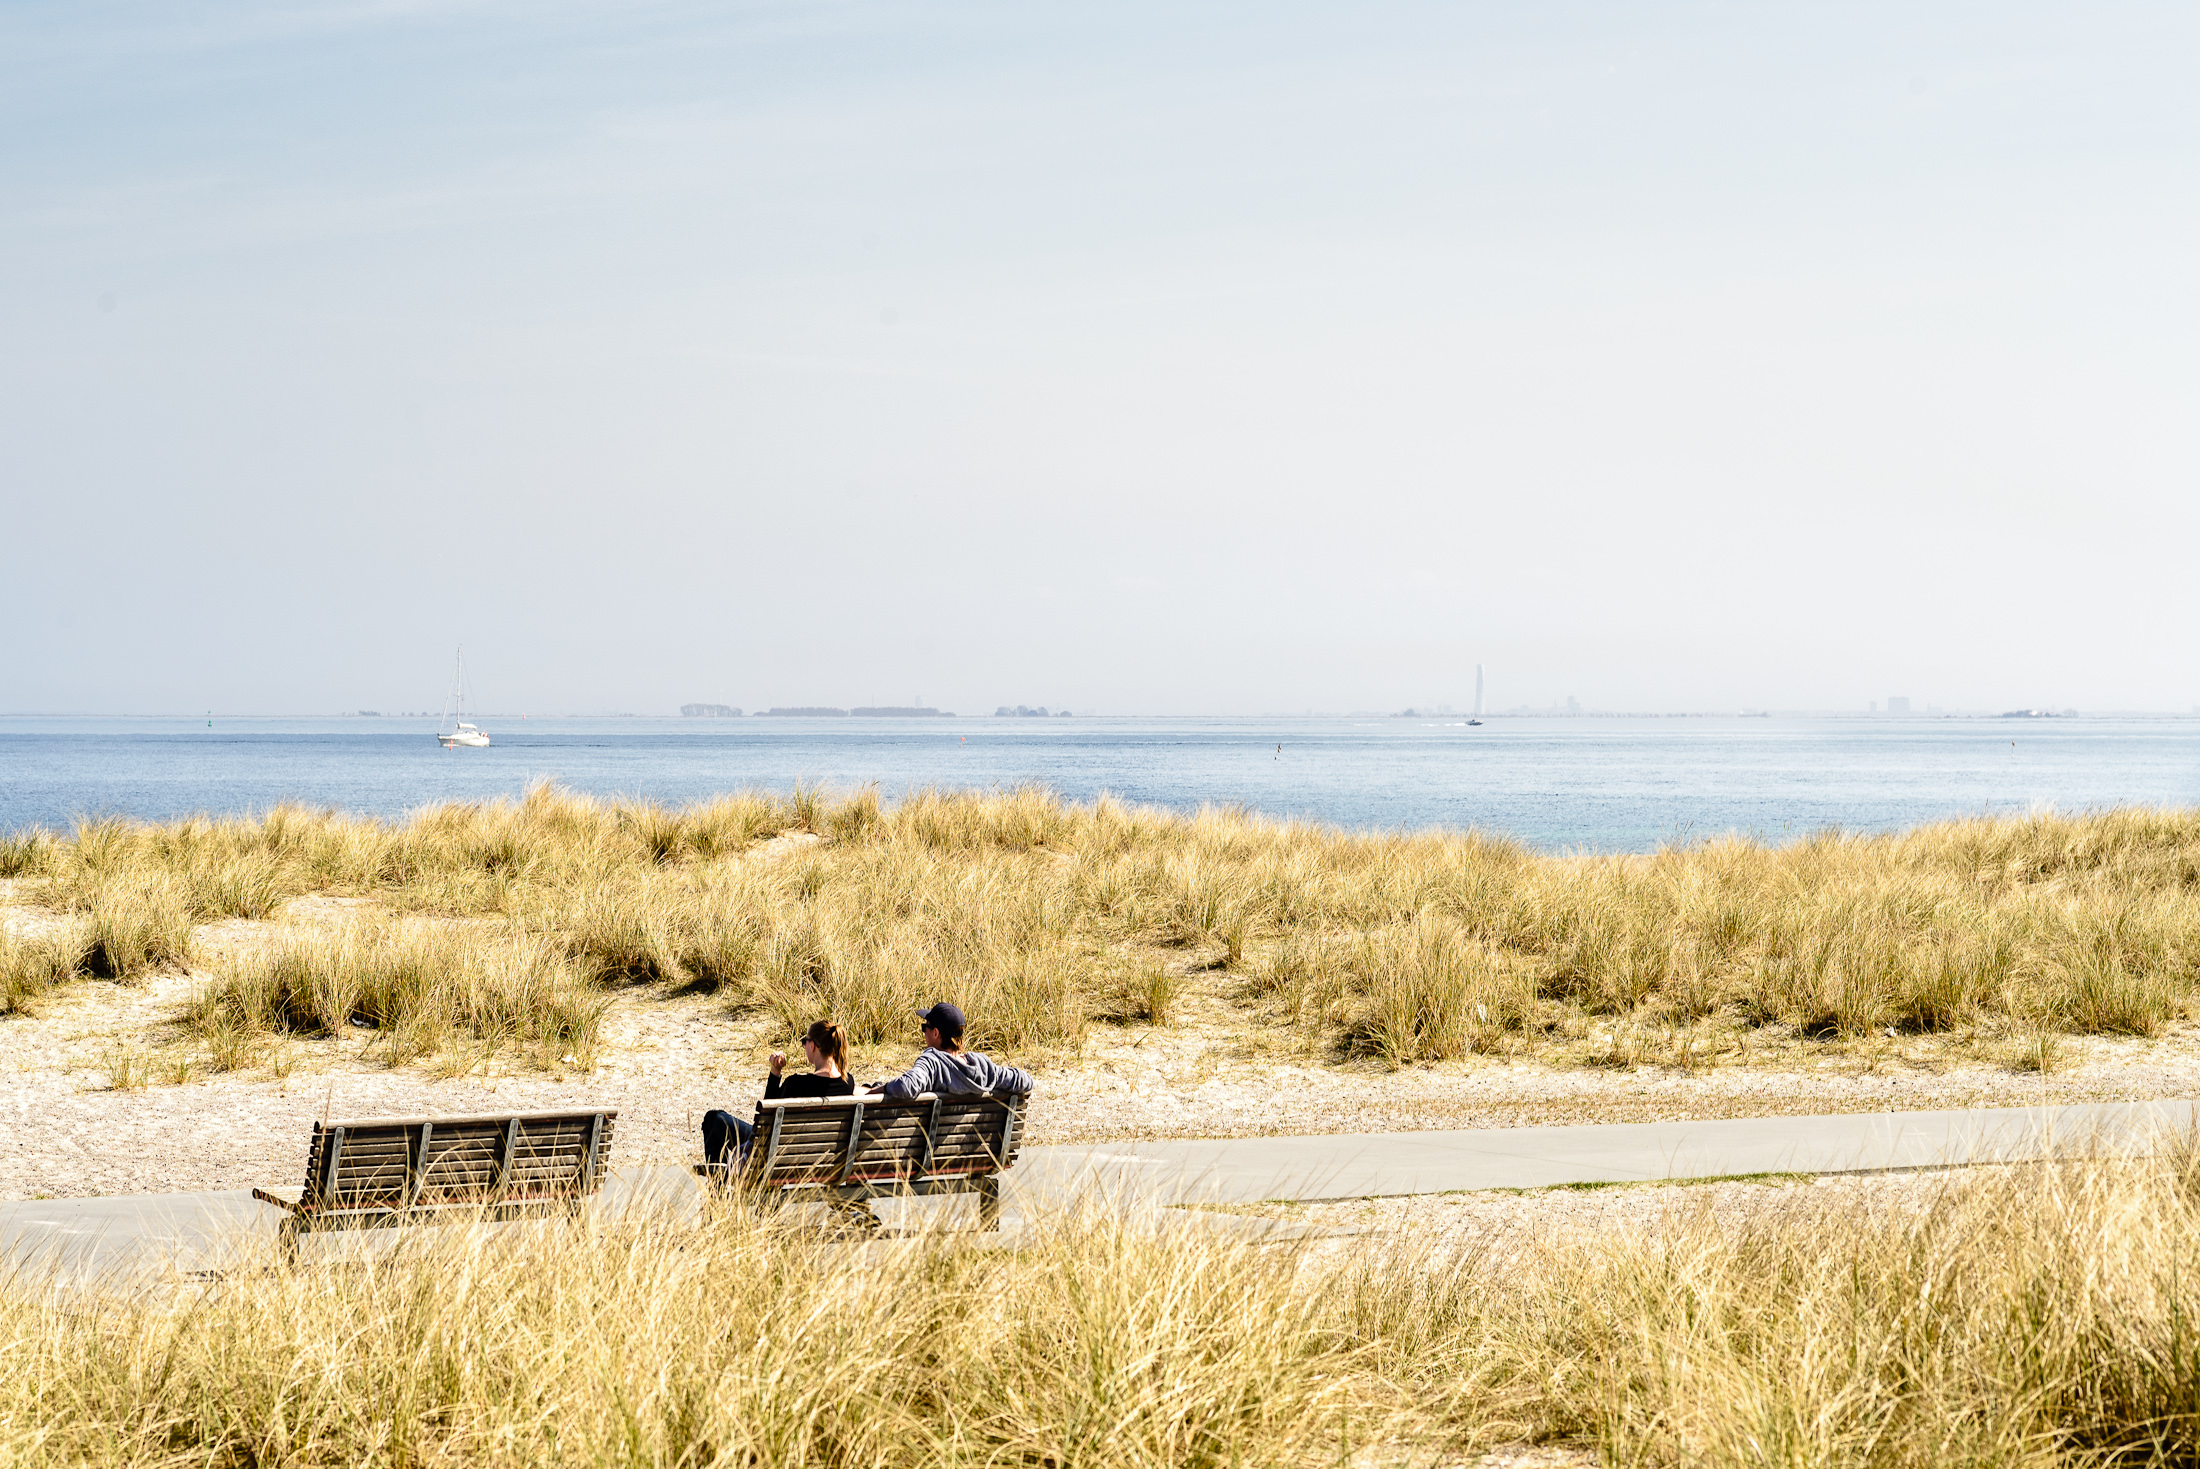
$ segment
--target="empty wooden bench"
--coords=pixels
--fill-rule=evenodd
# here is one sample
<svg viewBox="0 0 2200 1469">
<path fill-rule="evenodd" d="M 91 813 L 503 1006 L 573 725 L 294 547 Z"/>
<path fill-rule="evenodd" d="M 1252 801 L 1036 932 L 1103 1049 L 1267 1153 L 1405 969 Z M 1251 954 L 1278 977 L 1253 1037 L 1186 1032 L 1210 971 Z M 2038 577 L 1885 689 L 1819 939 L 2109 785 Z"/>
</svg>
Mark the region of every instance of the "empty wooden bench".
<svg viewBox="0 0 2200 1469">
<path fill-rule="evenodd" d="M 299 1233 L 401 1224 L 457 1214 L 500 1220 L 578 1211 L 581 1201 L 597 1192 L 607 1169 L 616 1111 L 577 1111 L 465 1117 L 378 1119 L 314 1124 L 304 1185 L 295 1196 L 254 1188 L 254 1197 L 284 1209 L 283 1245 L 294 1252 Z"/>
<path fill-rule="evenodd" d="M 818 1200 L 874 1224 L 868 1202 L 874 1198 L 969 1193 L 978 1195 L 982 1228 L 998 1229 L 1000 1174 L 1012 1166 L 1020 1148 L 1027 1097 L 989 1094 L 927 1095 L 907 1099 L 841 1097 L 768 1100 L 758 1103 L 753 1147 L 739 1168 L 698 1165 L 695 1172 L 768 1204 Z"/>
</svg>

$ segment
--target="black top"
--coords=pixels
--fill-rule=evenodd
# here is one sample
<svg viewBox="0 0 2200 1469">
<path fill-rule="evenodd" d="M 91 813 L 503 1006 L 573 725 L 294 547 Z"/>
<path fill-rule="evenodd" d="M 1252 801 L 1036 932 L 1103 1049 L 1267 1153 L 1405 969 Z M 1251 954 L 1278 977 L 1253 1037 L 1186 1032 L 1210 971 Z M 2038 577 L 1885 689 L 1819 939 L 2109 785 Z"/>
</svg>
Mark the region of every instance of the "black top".
<svg viewBox="0 0 2200 1469">
<path fill-rule="evenodd" d="M 792 1098 L 842 1096 L 853 1094 L 855 1088 L 853 1081 L 847 1078 L 832 1078 L 810 1073 L 797 1073 L 782 1077 L 767 1076 L 765 1092 L 765 1100 Z"/>
</svg>

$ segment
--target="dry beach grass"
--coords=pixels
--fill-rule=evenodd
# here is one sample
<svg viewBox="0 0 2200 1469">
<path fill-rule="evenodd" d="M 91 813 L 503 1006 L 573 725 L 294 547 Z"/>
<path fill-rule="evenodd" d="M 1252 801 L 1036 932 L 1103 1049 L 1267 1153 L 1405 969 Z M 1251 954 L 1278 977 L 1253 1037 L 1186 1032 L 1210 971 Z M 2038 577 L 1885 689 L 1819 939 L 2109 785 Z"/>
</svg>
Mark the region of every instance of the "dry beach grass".
<svg viewBox="0 0 2200 1469">
<path fill-rule="evenodd" d="M 18 833 L 0 853 L 20 895 L 80 921 L 6 948 L 9 1005 L 31 1004 L 64 973 L 128 979 L 187 958 L 193 923 L 267 917 L 305 893 L 371 898 L 382 912 L 369 927 L 304 939 L 266 960 L 229 959 L 197 1023 L 268 1033 L 325 1033 L 354 1016 L 432 1047 L 458 1035 L 561 1050 L 588 1045 L 591 998 L 621 985 L 675 981 L 790 1023 L 830 1012 L 871 1043 L 900 1036 L 912 1005 L 947 988 L 976 1016 L 978 1044 L 1033 1053 L 1074 1047 L 1095 1021 L 1166 1022 L 1191 970 L 1226 974 L 1243 1009 L 1321 1053 L 1391 1064 L 1587 1047 L 1584 1059 L 1678 1063 L 1765 1030 L 1820 1038 L 1997 1031 L 2036 1046 L 2041 1036 L 2156 1033 L 2187 1011 L 2200 958 L 2200 812 L 2140 810 L 1945 823 L 1886 838 L 1824 834 L 1775 848 L 1735 837 L 1641 857 L 1546 857 L 1476 834 L 1354 834 L 1213 810 L 1186 817 L 1103 801 L 1080 807 L 1039 792 L 914 792 L 887 810 L 874 793 L 730 796 L 689 810 L 597 802 L 541 787 L 520 801 L 432 808 L 398 824 L 283 808 L 259 818 L 149 825 L 91 822 L 67 838 Z M 558 1017 L 539 1035 L 520 1023 L 548 1006 Z M 441 930 L 394 923 L 403 914 L 443 921 Z M 782 861 L 751 860 L 776 838 Z"/>
<path fill-rule="evenodd" d="M 1193 1228 L 1159 1231 L 1108 1216 L 1063 1220 L 997 1248 L 946 1235 L 858 1247 L 729 1215 L 698 1229 L 640 1222 L 490 1235 L 461 1226 L 412 1232 L 378 1259 L 316 1257 L 99 1301 L 19 1275 L 0 1286 L 0 1456 L 12 1463 L 212 1464 L 1129 1465 L 1461 1464 L 1495 1444 L 1571 1446 L 1618 1465 L 2189 1463 L 2200 1451 L 2200 1357 L 2191 1340 L 2200 1271 L 2200 1189 L 2189 1152 L 2157 1161 L 2032 1167 L 1821 1191 L 1765 1188 L 1736 1203 L 1659 1190 L 1675 1207 L 1587 1231 L 1516 1226 L 1464 1240 L 1418 1235 L 1264 1244 Z"/>
<path fill-rule="evenodd" d="M 701 1110 L 752 1095 L 762 1055 L 820 1012 L 856 1029 L 863 1075 L 900 1067 L 911 1043 L 909 1008 L 946 992 L 971 1009 L 982 1046 L 1010 1051 L 1043 1074 L 1034 1141 L 1651 1119 L 2189 1095 L 2200 1090 L 2200 1032 L 2190 1023 L 2200 815 L 2136 810 L 1947 824 L 1883 839 L 1823 836 L 1784 848 L 1718 842 L 1636 858 L 1548 858 L 1472 835 L 1348 834 L 1212 811 L 1193 816 L 1059 802 L 1041 793 L 916 793 L 889 808 L 870 795 L 736 796 L 684 811 L 600 803 L 541 788 L 520 801 L 430 810 L 396 823 L 282 809 L 260 818 L 19 834 L 0 844 L 0 1104 L 27 1121 L 0 1146 L 0 1196 L 238 1186 L 287 1179 L 308 1117 L 577 1103 L 620 1106 L 625 1157 L 687 1156 Z M 155 1127 L 180 1145 L 158 1166 L 110 1142 L 119 1129 Z"/>
<path fill-rule="evenodd" d="M 544 788 L 517 802 L 434 810 L 394 824 L 315 813 L 13 836 L 0 846 L 0 1051 L 12 1115 L 0 1194 L 286 1182 L 311 1114 L 473 1110 L 577 1100 L 620 1106 L 624 1156 L 688 1154 L 700 1105 L 748 1092 L 759 1052 L 820 1011 L 857 1029 L 866 1073 L 900 1064 L 913 1004 L 950 992 L 979 1020 L 978 1041 L 1042 1068 L 1035 1139 L 1833 1110 L 2194 1091 L 2200 813 L 2131 811 L 1943 824 L 1894 837 L 1712 843 L 1638 858 L 1545 858 L 1475 835 L 1389 836 L 1059 802 L 1041 793 L 735 797 L 686 811 L 596 803 Z M 633 1222 L 541 1231 L 420 1230 L 375 1263 L 323 1258 L 97 1302 L 20 1274 L 0 1285 L 0 1461 L 31 1464 L 1455 1464 L 1512 1444 L 1494 1463 L 1817 1464 L 2192 1462 L 2200 1453 L 2200 1360 L 2190 1332 L 2200 1255 L 2200 1174 L 2188 1151 L 2165 1160 L 1883 1180 L 1315 1206 L 1302 1217 L 1377 1229 L 1350 1241 L 1267 1244 L 1099 1218 L 1056 1221 L 1002 1249 L 926 1237 L 861 1248 L 723 1217 L 699 1232 Z M 159 1159 L 121 1140 L 166 1138 Z"/>
</svg>

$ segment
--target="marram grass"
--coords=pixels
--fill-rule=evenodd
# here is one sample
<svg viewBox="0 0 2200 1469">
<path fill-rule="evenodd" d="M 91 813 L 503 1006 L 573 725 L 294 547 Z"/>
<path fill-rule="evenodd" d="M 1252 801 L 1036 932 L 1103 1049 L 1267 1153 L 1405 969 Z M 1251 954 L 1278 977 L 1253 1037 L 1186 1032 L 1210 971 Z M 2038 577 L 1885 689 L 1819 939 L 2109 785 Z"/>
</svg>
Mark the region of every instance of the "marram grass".
<svg viewBox="0 0 2200 1469">
<path fill-rule="evenodd" d="M 1770 1188 L 1736 1214 L 1685 1200 L 1663 1223 L 1442 1247 L 1395 1238 L 1267 1244 L 1094 1217 L 1048 1221 L 1002 1248 L 951 1235 L 858 1246 L 727 1217 L 699 1229 L 650 1224 L 407 1229 L 383 1256 L 278 1260 L 102 1298 L 21 1272 L 0 1284 L 0 1461 L 12 1464 L 383 1466 L 1007 1466 L 1435 1465 L 1519 1439 L 1593 1446 L 1605 1463 L 1666 1466 L 2190 1464 L 2200 1455 L 2200 1210 L 2191 1166 L 2171 1158 L 1952 1174 L 1869 1205 Z"/>
<path fill-rule="evenodd" d="M 636 982 L 704 986 L 793 1026 L 830 1013 L 865 1041 L 902 1037 L 910 1007 L 946 992 L 973 1014 L 978 1045 L 1034 1052 L 1072 1046 L 1095 1019 L 1165 1019 L 1192 969 L 1218 974 L 1252 1018 L 1293 1027 L 1309 1044 L 1398 1063 L 1533 1049 L 1551 1036 L 1607 1033 L 1615 1060 L 1642 1054 L 1626 1037 L 1661 1034 L 1683 1053 L 1706 1026 L 1826 1037 L 1987 1030 L 2004 1037 L 2155 1033 L 2191 1008 L 2200 958 L 2200 811 L 2138 809 L 1945 822 L 1886 837 L 1824 833 L 1782 846 L 1730 838 L 1638 856 L 1548 857 L 1479 833 L 1352 833 L 1213 810 L 1189 816 L 1042 793 L 917 791 L 888 807 L 874 793 L 744 793 L 681 809 L 596 801 L 540 786 L 521 800 L 432 807 L 396 823 L 283 807 L 253 819 L 86 823 L 65 839 L 24 833 L 0 847 L 23 893 L 87 917 L 94 936 L 77 970 L 127 977 L 187 959 L 192 922 L 268 915 L 307 892 L 364 896 L 386 914 L 484 921 L 536 956 L 522 967 L 576 1017 L 589 995 Z M 459 993 L 469 962 L 457 946 L 421 966 L 372 1020 L 480 1035 L 507 1022 L 497 1003 Z M 288 1004 L 248 1008 L 254 1026 L 325 1029 L 328 1015 Z M 342 945 L 293 945 L 293 960 L 331 983 Z M 237 956 L 214 962 L 224 984 L 260 983 Z"/>
<path fill-rule="evenodd" d="M 569 1054 L 581 1062 L 593 1061 L 606 1000 L 599 990 L 576 981 L 569 962 L 549 940 L 470 925 L 416 920 L 398 923 L 349 921 L 330 930 L 286 933 L 233 961 L 191 1000 L 187 1015 L 202 1035 L 291 1033 L 329 1037 L 357 1022 L 382 1033 L 390 1065 L 442 1052 L 462 1037 L 511 1042 L 542 1064 Z"/>
</svg>

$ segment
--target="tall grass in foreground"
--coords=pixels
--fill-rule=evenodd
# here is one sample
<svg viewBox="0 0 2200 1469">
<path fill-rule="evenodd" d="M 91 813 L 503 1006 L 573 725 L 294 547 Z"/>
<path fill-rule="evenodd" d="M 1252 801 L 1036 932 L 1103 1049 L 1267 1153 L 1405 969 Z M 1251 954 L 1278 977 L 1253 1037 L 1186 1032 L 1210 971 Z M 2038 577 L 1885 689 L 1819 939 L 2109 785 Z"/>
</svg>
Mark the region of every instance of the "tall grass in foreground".
<svg viewBox="0 0 2200 1469">
<path fill-rule="evenodd" d="M 2189 1168 L 2117 1163 L 1951 1178 L 1936 1192 L 1863 1210 L 1780 1189 L 1740 1216 L 1685 1209 L 1676 1223 L 1583 1238 L 1519 1236 L 1450 1251 L 1398 1243 L 1252 1245 L 1193 1230 L 1158 1235 L 1105 1219 L 1067 1223 L 999 1251 L 944 1238 L 855 1247 L 729 1221 L 696 1233 L 682 1229 L 414 1230 L 380 1263 L 307 1262 L 93 1304 L 20 1275 L 0 1288 L 0 1457 L 12 1463 L 166 1464 L 1055 1466 L 1421 1464 L 1519 1437 L 1595 1444 L 1610 1464 L 2015 1466 L 2191 1462 L 2200 1455 L 2200 1213 Z"/>
<path fill-rule="evenodd" d="M 170 961 L 191 921 L 262 914 L 306 891 L 362 895 L 398 912 L 498 918 L 563 953 L 581 977 L 600 986 L 661 982 L 706 987 L 793 1024 L 833 1013 L 866 1042 L 903 1036 L 910 1006 L 947 993 L 973 1014 L 976 1044 L 1027 1050 L 1074 1045 L 1094 1019 L 1165 1016 L 1190 970 L 1224 974 L 1237 1001 L 1316 1044 L 1397 1064 L 1535 1047 L 1553 1036 L 1770 1028 L 1810 1038 L 1882 1032 L 2151 1035 L 2189 1012 L 2200 989 L 2200 811 L 2123 809 L 2081 815 L 1947 822 L 1884 838 L 1824 833 L 1781 847 L 1732 838 L 1635 857 L 1544 857 L 1474 833 L 1350 833 L 1215 810 L 1185 816 L 1103 801 L 1081 807 L 1040 792 L 912 792 L 888 809 L 873 792 L 735 795 L 685 809 L 597 802 L 539 786 L 521 800 L 430 808 L 396 824 L 281 807 L 259 819 L 80 826 L 71 839 L 19 838 L 7 851 L 33 892 L 117 930 L 98 964 L 121 974 Z"/>
</svg>

